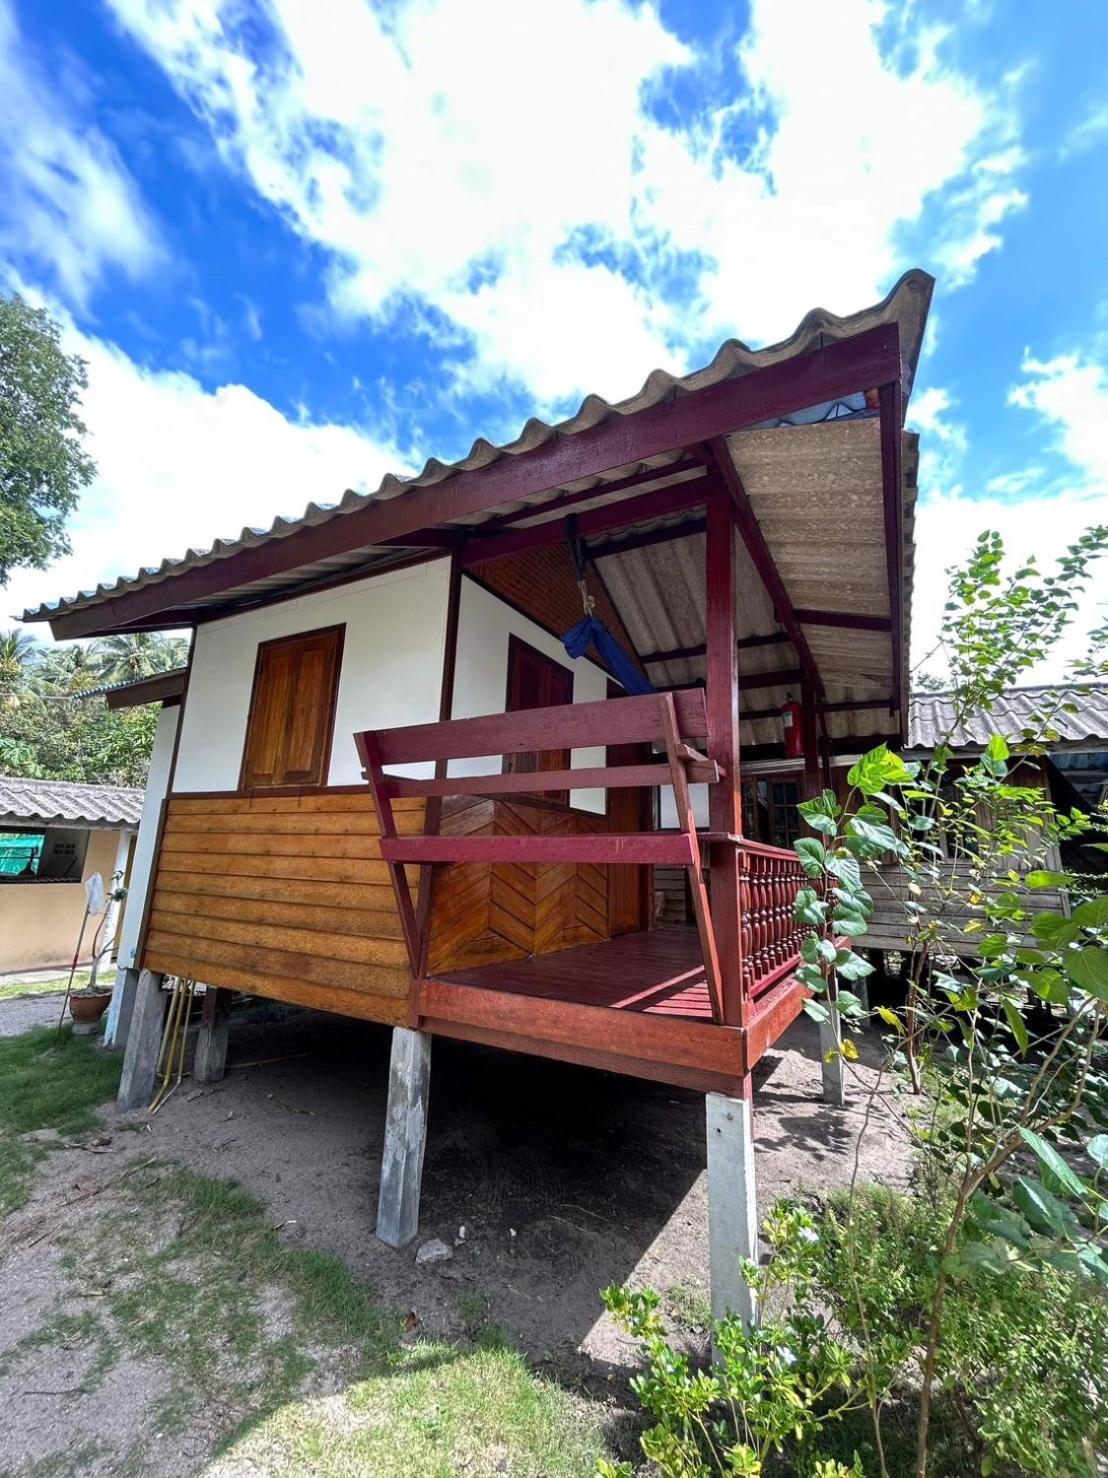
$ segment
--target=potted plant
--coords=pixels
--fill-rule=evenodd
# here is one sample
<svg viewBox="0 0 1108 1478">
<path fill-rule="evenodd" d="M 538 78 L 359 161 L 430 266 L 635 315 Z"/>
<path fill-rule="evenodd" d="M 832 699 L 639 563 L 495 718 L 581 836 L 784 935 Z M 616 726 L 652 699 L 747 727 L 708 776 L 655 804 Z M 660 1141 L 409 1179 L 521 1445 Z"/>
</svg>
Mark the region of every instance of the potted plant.
<svg viewBox="0 0 1108 1478">
<path fill-rule="evenodd" d="M 102 907 L 103 913 L 94 935 L 90 973 L 87 985 L 81 989 L 68 992 L 68 1006 L 75 1025 L 89 1034 L 101 1019 L 111 1000 L 113 986 L 99 983 L 99 970 L 104 958 L 110 953 L 112 928 L 118 913 L 118 906 L 126 896 L 126 888 L 121 885 L 122 873 L 116 873 L 112 880 L 112 889 L 98 905 L 90 898 L 90 907 Z"/>
</svg>

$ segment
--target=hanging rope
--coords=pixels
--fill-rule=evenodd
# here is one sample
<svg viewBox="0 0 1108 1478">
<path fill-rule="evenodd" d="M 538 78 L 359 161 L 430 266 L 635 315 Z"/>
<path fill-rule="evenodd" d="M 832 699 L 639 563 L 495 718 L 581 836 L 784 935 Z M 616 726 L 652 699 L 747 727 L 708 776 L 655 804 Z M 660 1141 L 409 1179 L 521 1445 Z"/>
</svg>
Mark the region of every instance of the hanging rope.
<svg viewBox="0 0 1108 1478">
<path fill-rule="evenodd" d="M 630 694 L 645 695 L 656 691 L 608 628 L 595 614 L 595 601 L 587 587 L 587 549 L 578 536 L 576 516 L 570 515 L 566 521 L 566 536 L 569 555 L 576 575 L 578 589 L 582 600 L 583 618 L 562 636 L 562 642 L 568 654 L 577 661 L 592 646 L 605 670 Z"/>
</svg>

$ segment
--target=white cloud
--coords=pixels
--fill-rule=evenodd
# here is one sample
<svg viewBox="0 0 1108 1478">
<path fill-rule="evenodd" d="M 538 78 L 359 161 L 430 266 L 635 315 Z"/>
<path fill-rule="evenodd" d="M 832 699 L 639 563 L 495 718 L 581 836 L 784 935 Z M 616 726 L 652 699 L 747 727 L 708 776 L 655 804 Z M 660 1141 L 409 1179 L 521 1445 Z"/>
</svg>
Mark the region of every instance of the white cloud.
<svg viewBox="0 0 1108 1478">
<path fill-rule="evenodd" d="M 0 195 L 0 249 L 47 271 L 70 302 L 83 306 L 91 288 L 107 266 L 114 266 L 135 277 L 154 266 L 161 255 L 156 232 L 139 198 L 135 185 L 111 143 L 83 116 L 78 104 L 67 98 L 61 68 L 47 76 L 34 63 L 20 37 L 8 0 L 0 0 L 0 175 L 4 182 Z"/>
<path fill-rule="evenodd" d="M 921 463 L 921 500 L 917 523 L 917 550 L 913 613 L 913 662 L 919 662 L 936 642 L 946 595 L 946 569 L 966 559 L 978 534 L 985 529 L 1000 530 L 1013 563 L 1033 555 L 1044 570 L 1092 524 L 1108 524 L 1108 371 L 1075 351 L 1044 361 L 1026 353 L 1021 368 L 1023 379 L 1009 391 L 1008 403 L 1036 414 L 1048 426 L 1054 448 L 1073 470 L 1067 474 L 1036 464 L 993 477 L 987 485 L 988 497 L 972 498 L 941 480 L 943 448 L 951 443 L 944 413 L 950 409 L 950 398 L 941 390 L 928 391 L 912 404 L 911 417 L 940 440 L 939 462 Z M 1054 655 L 1024 681 L 1053 681 L 1064 676 L 1066 663 L 1083 654 L 1086 632 L 1105 618 L 1103 562 L 1072 628 Z M 943 671 L 940 657 L 929 664 L 930 670 Z"/>
<path fill-rule="evenodd" d="M 1008 403 L 1036 413 L 1052 428 L 1055 449 L 1072 464 L 1080 476 L 1073 492 L 1108 492 L 1108 364 L 1096 362 L 1074 351 L 1043 361 L 1027 352 L 1020 367 L 1025 379 L 1009 391 Z"/>
<path fill-rule="evenodd" d="M 944 387 L 930 386 L 913 396 L 909 409 L 909 424 L 921 432 L 919 481 L 921 488 L 957 496 L 961 491 L 960 480 L 968 445 L 965 425 L 949 416 L 957 403 Z"/>
<path fill-rule="evenodd" d="M 1067 159 L 1099 144 L 1108 139 L 1108 104 L 1102 103 L 1092 106 L 1082 120 L 1068 133 L 1061 146 L 1059 152 L 1061 159 Z"/>
<path fill-rule="evenodd" d="M 294 422 L 242 384 L 227 384 L 209 392 L 188 374 L 142 369 L 114 345 L 67 329 L 66 347 L 86 357 L 90 382 L 84 400 L 84 416 L 90 430 L 89 449 L 99 465 L 97 477 L 85 494 L 70 529 L 74 553 L 41 572 L 17 571 L 3 593 L 3 614 L 19 616 L 22 610 L 137 571 L 143 564 L 158 564 L 166 555 L 179 556 L 189 547 L 209 547 L 215 535 L 236 538 L 242 527 L 267 527 L 278 513 L 299 515 L 309 501 L 338 501 L 347 487 L 370 490 L 387 470 L 404 470 L 395 450 L 348 426 Z"/>
<path fill-rule="evenodd" d="M 797 0 L 758 0 L 739 54 L 750 92 L 736 105 L 702 112 L 684 132 L 661 127 L 644 104 L 644 89 L 670 69 L 713 68 L 718 58 L 695 55 L 666 28 L 653 7 L 616 0 L 473 0 L 411 0 L 375 14 L 363 0 L 271 0 L 272 35 L 241 25 L 235 0 L 109 0 L 123 25 L 157 59 L 194 110 L 207 121 L 225 157 L 302 235 L 331 252 L 330 299 L 341 312 L 383 317 L 412 302 L 471 336 L 475 355 L 463 374 L 486 389 L 500 374 L 518 377 L 541 402 L 590 389 L 624 395 L 658 362 L 681 363 L 693 339 L 736 331 L 752 338 L 779 338 L 815 300 L 844 312 L 872 299 L 900 265 L 895 236 L 937 191 L 950 191 L 937 256 L 962 281 L 999 241 L 998 223 L 1024 200 L 1012 180 L 1021 163 L 1008 99 L 984 95 L 940 58 L 942 36 L 907 16 L 893 57 L 880 49 L 885 8 L 874 0 L 843 0 L 834 6 Z M 754 155 L 740 164 L 725 144 L 738 126 L 759 137 Z M 684 272 L 685 293 L 672 295 L 672 274 Z M 582 253 L 582 235 L 603 252 Z"/>
<path fill-rule="evenodd" d="M 1108 523 L 1108 492 L 1077 500 L 1065 491 L 1025 499 L 998 497 L 975 498 L 930 489 L 923 496 L 917 518 L 911 662 L 919 665 L 937 642 L 947 590 L 946 570 L 968 558 L 979 533 L 990 528 L 1002 533 L 1011 569 L 1031 555 L 1044 571 L 1093 523 Z M 1050 657 L 1020 680 L 1024 683 L 1058 681 L 1065 677 L 1067 664 L 1086 653 L 1085 633 L 1108 614 L 1103 598 L 1103 567 L 1098 581 L 1095 576 L 1073 626 Z M 925 669 L 943 676 L 946 670 L 941 654 L 926 663 Z"/>
</svg>

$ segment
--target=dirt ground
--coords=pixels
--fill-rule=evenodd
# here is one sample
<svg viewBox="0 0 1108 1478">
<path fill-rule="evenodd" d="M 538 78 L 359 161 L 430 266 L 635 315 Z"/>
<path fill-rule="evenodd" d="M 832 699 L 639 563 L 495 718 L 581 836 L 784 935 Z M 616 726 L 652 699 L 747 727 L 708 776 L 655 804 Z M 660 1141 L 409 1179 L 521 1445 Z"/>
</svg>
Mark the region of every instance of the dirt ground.
<svg viewBox="0 0 1108 1478">
<path fill-rule="evenodd" d="M 236 1181 L 263 1200 L 289 1243 L 336 1254 L 388 1304 L 410 1314 L 427 1335 L 457 1335 L 460 1309 L 481 1300 L 511 1341 L 557 1380 L 591 1396 L 622 1382 L 634 1359 L 631 1346 L 602 1315 L 598 1292 L 611 1282 L 652 1283 L 684 1310 L 693 1340 L 708 1281 L 703 1095 L 445 1040 L 435 1041 L 420 1237 L 410 1249 L 392 1251 L 373 1237 L 387 1078 L 389 1033 L 348 1020 L 263 1006 L 233 1020 L 227 1079 L 207 1089 L 186 1083 L 154 1117 L 105 1111 L 104 1143 L 89 1149 L 57 1149 L 44 1161 L 31 1202 L 0 1228 L 0 1400 L 7 1416 L 0 1431 L 0 1473 L 115 1472 L 96 1458 L 96 1437 L 107 1429 L 118 1439 L 152 1418 L 161 1387 L 156 1362 L 123 1361 L 85 1393 L 85 1345 L 27 1351 L 42 1320 L 75 1319 L 88 1307 L 88 1290 L 77 1286 L 64 1254 L 66 1227 L 116 1204 L 113 1182 L 128 1168 L 153 1159 Z M 862 1093 L 843 1111 L 823 1106 L 815 1028 L 803 1017 L 758 1066 L 755 1103 L 760 1209 L 784 1194 L 841 1187 L 851 1176 L 862 1119 Z M 201 1472 L 211 1447 L 202 1414 L 194 1428 L 153 1443 L 139 1471 Z M 862 1177 L 898 1184 L 904 1173 L 903 1154 L 879 1108 L 859 1149 Z M 416 1247 L 438 1237 L 454 1250 L 449 1261 L 417 1267 Z M 852 1073 L 869 1082 L 881 1053 L 870 1036 Z M 25 1027 L 20 1001 L 0 1005 L 0 1032 L 7 1014 Z M 73 1466 L 48 1467 L 47 1458 L 69 1452 Z M 5 1369 L 2 1357 L 22 1340 L 20 1359 Z"/>
</svg>

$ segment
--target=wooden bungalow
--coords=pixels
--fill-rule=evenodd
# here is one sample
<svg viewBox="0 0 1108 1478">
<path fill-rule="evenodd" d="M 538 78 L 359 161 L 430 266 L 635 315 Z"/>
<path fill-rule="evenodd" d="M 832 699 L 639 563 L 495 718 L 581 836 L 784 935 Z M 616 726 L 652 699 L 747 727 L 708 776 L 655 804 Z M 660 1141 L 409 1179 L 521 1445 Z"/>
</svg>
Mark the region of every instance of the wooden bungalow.
<svg viewBox="0 0 1108 1478">
<path fill-rule="evenodd" d="M 60 639 L 190 626 L 195 634 L 181 704 L 162 713 L 165 792 L 139 941 L 122 985 L 132 998 L 121 1102 L 148 1100 L 168 974 L 208 984 L 203 1060 L 218 1059 L 232 989 L 387 1023 L 395 1032 L 377 1234 L 397 1246 L 416 1235 L 432 1038 L 446 1036 L 686 1086 L 706 1093 L 714 1307 L 749 1310 L 736 1259 L 755 1250 L 751 1069 L 803 1007 L 792 902 L 803 876 L 789 848 L 753 838 L 744 826 L 744 760 L 799 755 L 798 793 L 818 787 L 836 755 L 905 736 L 916 442 L 903 424 L 934 284 L 914 270 L 879 305 L 845 318 L 814 310 L 787 341 L 759 351 L 729 341 L 704 370 L 678 378 L 656 371 L 636 396 L 614 406 L 595 396 L 557 427 L 534 420 L 506 447 L 478 440 L 466 457 L 305 512 L 34 612 Z M 655 877 L 687 879 L 692 924 L 655 927 Z M 770 790 L 773 805 L 787 810 L 797 796 Z"/>
</svg>

